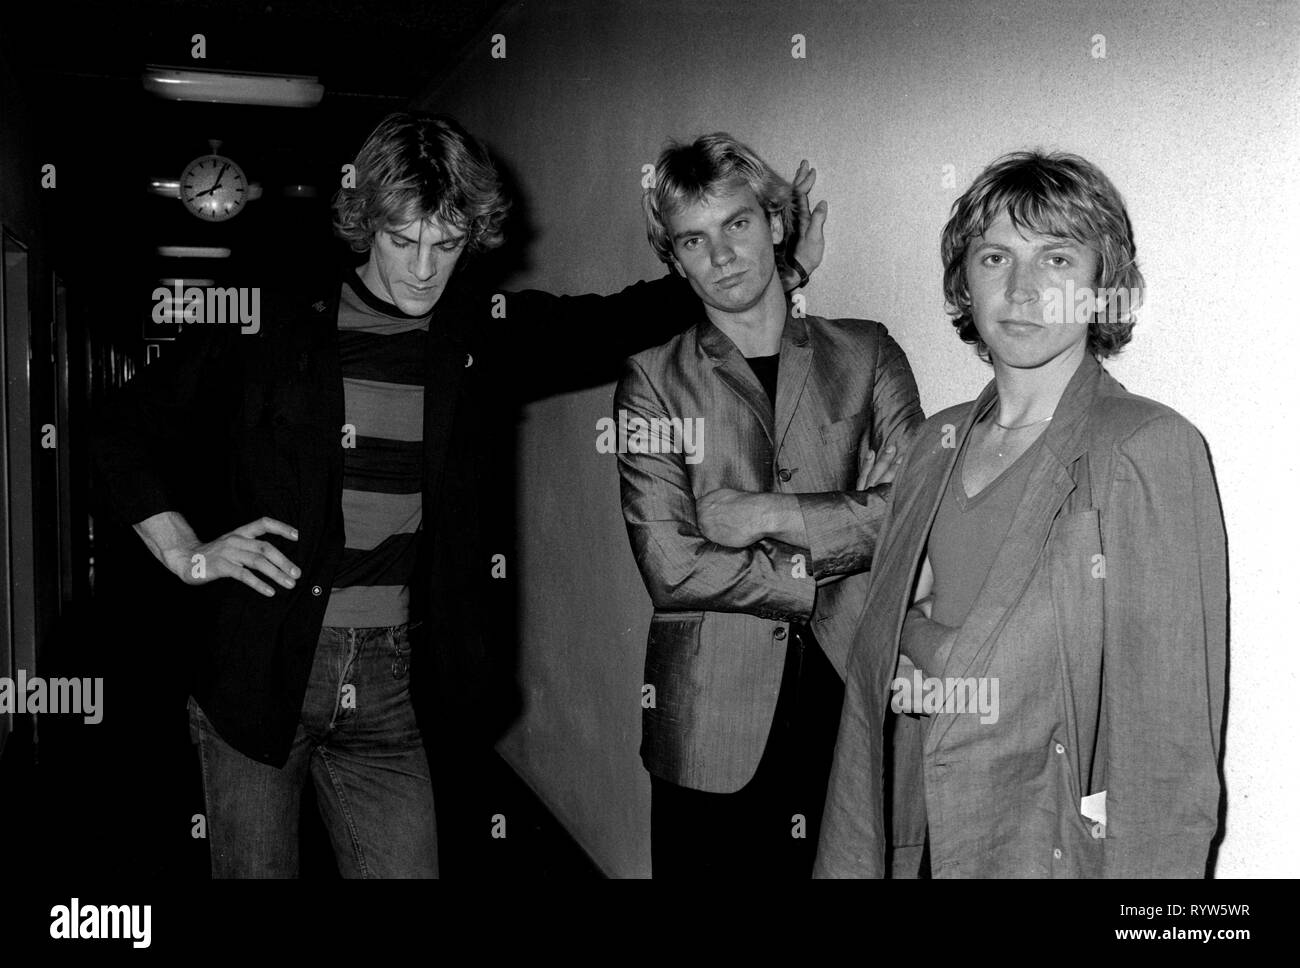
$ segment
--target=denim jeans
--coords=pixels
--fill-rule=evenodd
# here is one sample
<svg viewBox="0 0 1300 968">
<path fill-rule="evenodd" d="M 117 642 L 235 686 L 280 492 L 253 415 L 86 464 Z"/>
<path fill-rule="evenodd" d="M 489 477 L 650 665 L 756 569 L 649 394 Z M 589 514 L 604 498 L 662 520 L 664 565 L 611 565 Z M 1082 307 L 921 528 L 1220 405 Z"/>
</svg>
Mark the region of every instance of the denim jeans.
<svg viewBox="0 0 1300 968">
<path fill-rule="evenodd" d="M 294 878 L 299 870 L 299 816 L 304 785 L 310 773 L 340 874 L 348 878 L 432 878 L 438 874 L 436 825 L 430 771 L 409 693 L 410 649 L 407 624 L 385 628 L 322 627 L 299 724 L 286 765 L 278 769 L 244 755 L 222 740 L 193 697 L 189 704 L 192 732 L 197 734 L 207 814 L 207 830 L 214 878 Z"/>
</svg>

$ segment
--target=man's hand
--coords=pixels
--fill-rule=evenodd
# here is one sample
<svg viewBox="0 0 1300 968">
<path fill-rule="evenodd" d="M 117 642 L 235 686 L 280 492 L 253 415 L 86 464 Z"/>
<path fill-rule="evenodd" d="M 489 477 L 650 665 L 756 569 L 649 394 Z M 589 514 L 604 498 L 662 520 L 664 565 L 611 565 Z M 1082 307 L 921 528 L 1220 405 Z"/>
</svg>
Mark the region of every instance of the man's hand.
<svg viewBox="0 0 1300 968">
<path fill-rule="evenodd" d="M 932 619 L 934 596 L 934 575 L 928 554 L 923 562 L 913 594 L 912 604 L 905 615 L 900 642 L 900 653 L 925 675 L 938 676 L 944 668 L 958 635 L 959 628 L 939 624 Z M 920 708 L 906 708 L 898 711 L 923 714 Z"/>
<path fill-rule="evenodd" d="M 793 195 L 796 224 L 793 255 L 809 275 L 822 263 L 825 247 L 824 226 L 828 213 L 828 203 L 823 199 L 814 208 L 810 207 L 809 197 L 816 182 L 816 169 L 809 166 L 805 158 L 800 164 L 793 180 Z M 791 281 L 797 283 L 797 277 Z"/>
<path fill-rule="evenodd" d="M 704 495 L 696 501 L 697 526 L 707 539 L 723 546 L 735 548 L 748 547 L 766 537 L 775 537 L 793 544 L 806 543 L 806 533 L 796 496 L 764 492 L 749 492 L 726 488 L 721 488 Z"/>
<path fill-rule="evenodd" d="M 298 531 L 291 526 L 272 518 L 263 517 L 238 528 L 208 543 L 168 550 L 163 555 L 164 564 L 186 584 L 201 585 L 219 578 L 233 578 L 242 582 L 265 596 L 274 596 L 274 589 L 256 576 L 258 572 L 290 590 L 301 575 L 300 569 L 269 542 L 256 539 L 267 533 L 277 534 L 290 540 L 298 541 Z"/>
<path fill-rule="evenodd" d="M 870 430 L 864 437 L 859 449 L 859 473 L 854 490 L 862 491 L 880 484 L 889 484 L 893 482 L 898 469 L 903 461 L 903 457 L 897 454 L 897 447 L 895 443 L 890 443 L 878 460 L 874 451 L 870 449 L 868 441 Z"/>
<path fill-rule="evenodd" d="M 704 495 L 696 501 L 697 524 L 701 532 L 707 539 L 723 546 L 735 548 L 747 547 L 763 538 L 764 499 L 769 495 L 726 488 L 722 488 Z"/>
</svg>

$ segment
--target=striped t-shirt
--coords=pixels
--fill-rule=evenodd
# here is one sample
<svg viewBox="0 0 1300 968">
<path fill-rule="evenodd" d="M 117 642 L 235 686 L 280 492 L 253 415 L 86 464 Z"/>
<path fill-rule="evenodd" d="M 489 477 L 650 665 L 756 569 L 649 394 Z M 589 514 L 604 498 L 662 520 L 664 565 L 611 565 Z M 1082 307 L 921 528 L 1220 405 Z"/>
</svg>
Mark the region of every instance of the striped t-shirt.
<svg viewBox="0 0 1300 968">
<path fill-rule="evenodd" d="M 346 272 L 338 316 L 340 358 L 345 397 L 345 424 L 356 430 L 353 441 L 345 434 L 342 504 L 346 549 L 334 582 L 323 624 L 328 626 L 375 627 L 399 625 L 409 620 L 409 584 L 416 564 L 418 532 L 421 526 L 424 347 L 431 314 L 413 318 L 371 294 L 355 272 Z"/>
</svg>

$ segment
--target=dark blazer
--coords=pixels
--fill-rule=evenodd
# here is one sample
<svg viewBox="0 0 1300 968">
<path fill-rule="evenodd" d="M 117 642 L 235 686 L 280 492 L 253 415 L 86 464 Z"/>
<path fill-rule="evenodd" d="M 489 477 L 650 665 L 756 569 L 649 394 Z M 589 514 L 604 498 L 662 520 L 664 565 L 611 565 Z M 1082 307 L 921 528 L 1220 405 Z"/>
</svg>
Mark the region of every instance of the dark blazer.
<svg viewBox="0 0 1300 968">
<path fill-rule="evenodd" d="M 925 670 L 940 677 L 997 677 L 1000 709 L 994 724 L 960 711 L 898 718 L 892 846 L 920 845 L 928 821 L 932 875 L 938 877 L 1200 877 L 1218 824 L 1220 743 L 1225 685 L 1227 597 L 1225 538 L 1217 492 L 1204 443 L 1192 425 L 1169 407 L 1128 393 L 1089 355 L 1072 377 L 1044 436 L 1009 532 L 942 670 Z M 992 382 L 977 399 L 928 419 L 895 486 L 894 502 L 877 557 L 873 586 L 855 639 L 816 867 L 818 876 L 884 876 L 888 846 L 883 737 L 896 664 L 903 620 L 939 502 L 971 426 L 997 400 Z M 1081 798 L 1106 791 L 1105 831 L 1080 814 Z"/>
<path fill-rule="evenodd" d="M 320 629 L 345 542 L 341 507 L 343 396 L 337 323 L 340 282 L 333 281 L 316 300 L 277 307 L 263 294 L 264 321 L 258 334 L 241 334 L 238 327 L 190 326 L 174 348 L 134 379 L 98 423 L 94 451 L 99 487 L 117 520 L 130 525 L 168 509 L 205 520 L 204 541 L 266 514 L 299 528 L 299 541 L 266 537 L 304 571 L 294 588 L 267 598 L 231 578 L 188 589 L 177 581 L 177 594 L 193 595 L 193 623 L 176 647 L 193 652 L 193 694 L 223 737 L 247 756 L 282 766 L 296 728 Z M 685 281 L 671 277 L 630 287 L 612 296 L 558 297 L 535 291 L 506 293 L 504 319 L 493 315 L 495 293 L 458 276 L 435 307 L 425 348 L 423 519 L 417 574 L 412 582 L 411 619 L 429 619 L 412 638 L 412 694 L 426 736 L 436 727 L 435 712 L 468 728 L 482 716 L 496 679 L 493 662 L 512 651 L 513 584 L 491 579 L 491 556 L 509 547 L 511 463 L 519 399 L 612 379 L 626 354 L 666 338 L 694 320 L 695 298 Z M 204 464 L 180 474 L 173 459 L 182 442 L 198 436 L 206 442 Z M 609 362 L 603 373 L 593 355 Z"/>
<path fill-rule="evenodd" d="M 615 395 L 614 411 L 647 420 L 676 417 L 703 421 L 702 452 L 694 463 L 680 453 L 621 453 L 618 459 L 623 510 L 633 551 L 654 607 L 649 630 L 645 683 L 655 688 L 654 703 L 643 711 L 642 759 L 651 774 L 692 789 L 726 793 L 740 789 L 754 775 L 771 727 L 791 622 L 809 622 L 818 641 L 842 676 L 886 501 L 876 490 L 854 492 L 860 445 L 865 439 L 878 453 L 892 441 L 903 447 L 922 418 L 915 383 L 903 352 L 878 322 L 788 316 L 782 336 L 775 408 L 735 344 L 698 309 L 699 325 L 664 344 L 630 358 Z M 810 545 L 799 549 L 770 539 L 738 550 L 706 541 L 696 526 L 695 499 L 720 487 L 798 494 Z"/>
</svg>

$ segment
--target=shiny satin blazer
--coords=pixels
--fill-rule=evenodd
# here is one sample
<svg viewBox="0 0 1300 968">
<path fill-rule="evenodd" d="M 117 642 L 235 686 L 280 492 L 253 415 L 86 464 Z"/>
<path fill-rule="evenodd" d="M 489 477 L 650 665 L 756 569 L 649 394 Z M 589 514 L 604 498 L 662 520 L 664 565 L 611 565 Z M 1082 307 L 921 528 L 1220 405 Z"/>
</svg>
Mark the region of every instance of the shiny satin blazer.
<svg viewBox="0 0 1300 968">
<path fill-rule="evenodd" d="M 783 330 L 774 408 L 736 345 L 701 312 L 698 325 L 663 345 L 629 358 L 615 395 L 614 421 L 682 419 L 701 421 L 698 453 L 645 453 L 628 446 L 618 456 L 622 507 L 631 546 L 654 608 L 649 627 L 644 683 L 654 691 L 643 700 L 641 758 L 651 774 L 692 789 L 726 794 L 741 789 L 755 773 L 771 729 L 792 622 L 806 622 L 841 676 L 866 591 L 871 560 L 887 502 L 878 488 L 855 492 L 860 446 L 865 438 L 878 454 L 892 441 L 903 449 L 922 419 L 915 383 L 903 352 L 879 322 L 788 315 Z M 729 548 L 707 541 L 696 527 L 695 500 L 711 491 L 721 488 L 796 494 L 808 535 L 807 549 L 768 539 L 746 548 Z"/>
</svg>

